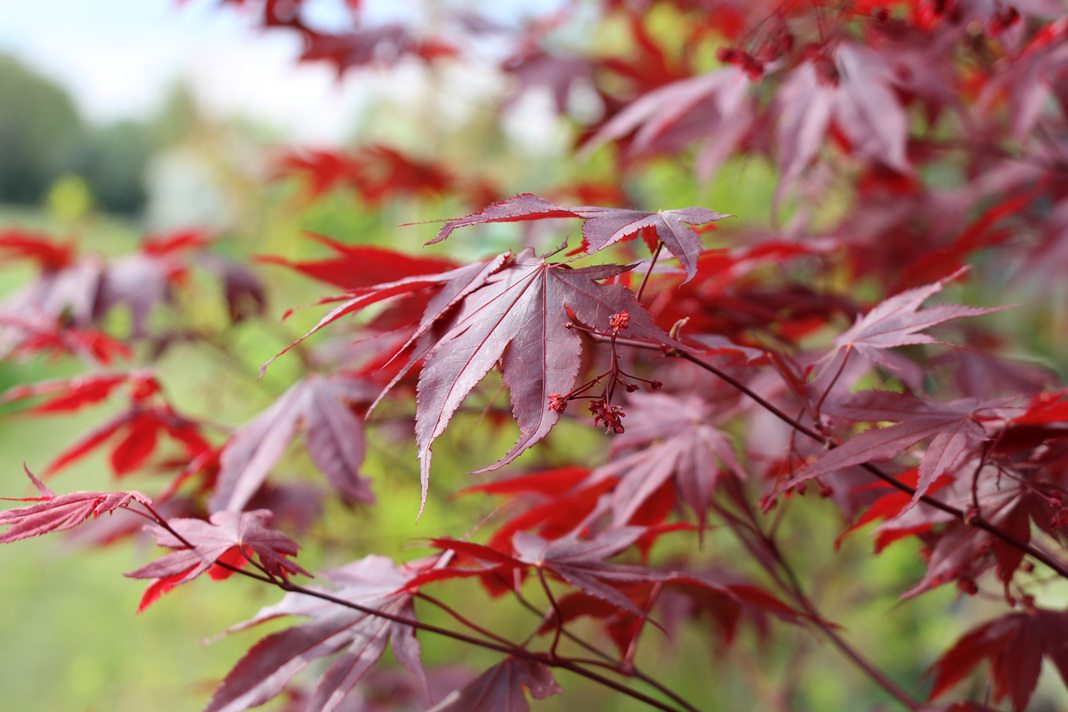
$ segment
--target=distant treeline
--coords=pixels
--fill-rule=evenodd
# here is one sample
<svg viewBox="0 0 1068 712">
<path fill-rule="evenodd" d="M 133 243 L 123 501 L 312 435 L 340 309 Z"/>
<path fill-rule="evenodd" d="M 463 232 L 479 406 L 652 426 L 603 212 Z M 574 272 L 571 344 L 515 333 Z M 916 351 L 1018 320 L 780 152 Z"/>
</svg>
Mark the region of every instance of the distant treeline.
<svg viewBox="0 0 1068 712">
<path fill-rule="evenodd" d="M 80 116 L 70 97 L 63 88 L 10 57 L 0 56 L 0 203 L 38 204 L 60 177 L 71 175 L 81 176 L 89 187 L 96 207 L 107 212 L 135 214 L 141 211 L 146 199 L 145 173 L 150 157 L 167 142 L 167 127 L 158 121 L 147 123 L 124 121 L 102 126 L 90 124 Z"/>
</svg>

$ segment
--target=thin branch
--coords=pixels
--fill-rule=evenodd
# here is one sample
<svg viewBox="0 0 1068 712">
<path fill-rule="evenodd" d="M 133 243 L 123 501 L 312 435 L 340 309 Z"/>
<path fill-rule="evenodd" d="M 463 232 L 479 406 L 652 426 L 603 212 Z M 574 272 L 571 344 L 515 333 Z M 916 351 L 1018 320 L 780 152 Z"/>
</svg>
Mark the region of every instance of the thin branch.
<svg viewBox="0 0 1068 712">
<path fill-rule="evenodd" d="M 563 619 L 562 612 L 548 584 L 542 568 L 539 565 L 536 570 L 542 588 L 554 612 L 556 620 L 556 628 L 549 653 L 551 657 L 555 658 L 558 654 L 556 652 L 563 628 Z"/>
<path fill-rule="evenodd" d="M 353 602 L 323 591 L 307 588 L 287 580 L 282 580 L 249 571 L 218 560 L 214 565 L 251 579 L 272 585 L 284 591 L 316 598 L 421 631 L 435 634 L 472 645 L 569 671 L 665 712 L 679 712 L 678 708 L 673 707 L 609 678 L 584 668 L 578 663 L 567 658 L 555 657 L 551 654 L 533 652 L 519 646 L 478 638 L 452 630 Z M 142 502 L 154 521 L 166 530 L 185 546 L 192 550 L 197 548 L 179 533 L 149 504 Z M 126 509 L 143 517 L 147 515 L 131 508 Z M 627 673 L 618 671 L 622 676 Z"/>
<path fill-rule="evenodd" d="M 653 253 L 649 268 L 645 273 L 639 288 L 636 293 L 636 299 L 640 301 L 647 283 L 663 247 L 663 242 L 659 240 L 657 246 Z"/>
<path fill-rule="evenodd" d="M 667 347 L 657 343 L 627 338 L 617 338 L 616 343 L 630 347 L 661 352 L 670 357 L 681 358 L 713 374 L 753 400 L 773 415 L 799 432 L 820 443 L 829 449 L 835 449 L 838 445 L 828 438 L 794 419 L 741 382 L 712 364 L 687 351 Z M 1056 572 L 1062 577 L 1068 579 L 1068 567 L 1049 554 L 1003 530 L 982 517 L 970 517 L 964 511 L 927 495 L 921 495 L 917 500 L 950 515 L 964 523 L 982 530 L 1036 559 Z M 916 498 L 916 489 L 902 482 L 871 463 L 863 463 L 858 466 L 898 490 Z"/>
<path fill-rule="evenodd" d="M 480 634 L 507 646 L 517 647 L 516 643 L 501 636 L 499 636 L 470 620 L 437 598 L 421 592 L 416 592 L 414 597 L 427 602 L 437 607 L 447 613 L 460 623 Z"/>
<path fill-rule="evenodd" d="M 689 712 L 699 712 L 699 710 L 676 693 L 652 677 L 643 672 L 632 663 L 625 676 L 635 678 L 654 688 L 671 699 Z M 607 661 L 606 665 L 618 670 L 618 664 L 613 656 L 581 638 L 564 628 L 561 633 L 563 637 L 591 653 Z M 543 613 L 520 593 L 513 588 L 512 592 L 518 602 L 529 611 L 540 618 L 544 618 Z"/>
<path fill-rule="evenodd" d="M 771 569 L 767 570 L 804 611 L 809 614 L 814 622 L 824 635 L 856 666 L 909 710 L 918 710 L 922 705 L 840 636 L 831 626 L 826 623 L 815 605 L 805 592 L 798 577 L 788 562 L 774 539 L 761 530 L 756 515 L 739 487 L 735 487 L 733 493 L 735 502 L 741 507 L 751 525 L 750 530 L 758 535 L 760 543 L 770 555 L 784 576 L 785 580 Z"/>
</svg>

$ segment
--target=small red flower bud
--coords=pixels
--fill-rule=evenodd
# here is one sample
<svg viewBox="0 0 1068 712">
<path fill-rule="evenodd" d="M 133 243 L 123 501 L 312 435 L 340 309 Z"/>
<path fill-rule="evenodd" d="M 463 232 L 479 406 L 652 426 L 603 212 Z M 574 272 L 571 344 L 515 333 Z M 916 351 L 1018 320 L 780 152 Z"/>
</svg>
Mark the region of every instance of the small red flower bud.
<svg viewBox="0 0 1068 712">
<path fill-rule="evenodd" d="M 623 311 L 611 315 L 609 319 L 609 324 L 613 334 L 617 334 L 627 328 L 631 317 L 627 311 L 623 309 Z"/>
<path fill-rule="evenodd" d="M 621 421 L 625 414 L 621 406 L 609 404 L 602 399 L 591 402 L 590 406 L 590 412 L 594 415 L 594 424 L 604 427 L 606 432 L 613 432 L 617 434 L 621 434 L 625 431 Z"/>
</svg>

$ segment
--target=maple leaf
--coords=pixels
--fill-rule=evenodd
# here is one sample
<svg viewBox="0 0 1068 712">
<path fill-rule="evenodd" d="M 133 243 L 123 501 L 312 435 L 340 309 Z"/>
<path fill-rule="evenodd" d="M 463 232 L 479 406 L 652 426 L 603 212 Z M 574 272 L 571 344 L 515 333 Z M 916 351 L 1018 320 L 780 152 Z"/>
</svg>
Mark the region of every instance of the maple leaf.
<svg viewBox="0 0 1068 712">
<path fill-rule="evenodd" d="M 797 67 L 783 83 L 776 96 L 778 115 L 777 140 L 777 153 L 782 174 L 780 185 L 790 184 L 796 180 L 816 155 L 831 121 L 834 98 L 834 89 L 821 79 L 816 67 L 812 62 L 805 62 Z"/>
<path fill-rule="evenodd" d="M 213 511 L 237 511 L 242 509 L 259 489 L 298 431 L 302 432 L 307 451 L 319 469 L 346 501 L 373 501 L 368 484 L 359 474 L 365 451 L 363 421 L 351 411 L 350 404 L 368 402 L 375 392 L 367 383 L 341 375 L 332 377 L 310 376 L 296 383 L 268 408 L 233 434 L 222 450 L 218 480 L 210 505 Z"/>
<path fill-rule="evenodd" d="M 278 158 L 275 164 L 274 178 L 282 178 L 297 175 L 307 175 L 307 189 L 311 197 L 315 198 L 327 193 L 342 183 L 354 181 L 359 171 L 351 157 L 338 152 L 322 150 L 302 150 L 286 153 Z"/>
<path fill-rule="evenodd" d="M 434 244 L 445 240 L 456 228 L 488 223 L 527 221 L 557 218 L 578 218 L 583 220 L 583 246 L 586 254 L 592 254 L 645 230 L 653 231 L 669 252 L 680 260 L 690 279 L 696 273 L 698 257 L 702 250 L 700 238 L 692 226 L 702 225 L 720 220 L 729 216 L 703 208 L 695 207 L 654 212 L 617 208 L 591 206 L 571 207 L 558 206 L 530 193 L 524 193 L 491 205 L 479 212 L 464 217 L 446 221 L 436 236 L 426 244 Z"/>
<path fill-rule="evenodd" d="M 673 573 L 660 581 L 628 584 L 620 591 L 633 601 L 636 607 L 646 611 L 657 602 L 674 597 L 684 599 L 691 608 L 691 616 L 708 613 L 728 644 L 732 641 L 743 615 L 749 617 L 759 629 L 765 627 L 769 615 L 788 622 L 798 623 L 809 617 L 788 606 L 762 588 L 742 581 L 718 580 L 711 575 L 684 573 Z M 559 624 L 587 616 L 601 620 L 622 657 L 634 652 L 633 642 L 644 625 L 643 619 L 589 594 L 579 591 L 561 597 L 553 611 L 548 612 L 538 632 L 542 635 L 556 630 Z"/>
<path fill-rule="evenodd" d="M 692 139 L 700 139 L 703 144 L 697 160 L 699 178 L 706 181 L 712 178 L 716 169 L 740 143 L 753 124 L 753 106 L 748 94 L 752 83 L 743 71 L 735 67 L 729 67 L 701 76 L 683 79 L 653 90 L 627 105 L 587 139 L 583 151 L 589 152 L 610 141 L 617 141 L 633 133 L 624 155 L 638 156 L 648 153 L 671 153 Z"/>
<path fill-rule="evenodd" d="M 878 550 L 906 536 L 915 535 L 923 541 L 926 570 L 921 580 L 900 596 L 908 599 L 955 580 L 964 592 L 974 592 L 975 581 L 993 566 L 998 579 L 1004 584 L 1010 583 L 1025 554 L 1020 547 L 957 519 L 951 514 L 920 503 L 913 506 L 912 498 L 899 492 L 901 496 L 887 495 L 879 499 L 863 520 L 884 519 L 876 531 L 876 546 Z M 994 466 L 978 467 L 978 461 L 965 462 L 964 469 L 973 471 L 973 477 L 952 479 L 948 476 L 940 477 L 929 491 L 939 490 L 939 500 L 962 511 L 974 511 L 996 528 L 1026 545 L 1032 538 L 1031 521 L 1054 537 L 1058 535 L 1050 517 L 1054 512 L 1047 498 L 1036 492 L 1031 484 L 1004 477 Z M 919 476 L 915 471 L 912 477 L 907 473 L 899 479 L 908 482 Z"/>
<path fill-rule="evenodd" d="M 875 159 L 901 173 L 911 173 L 906 155 L 906 144 L 908 136 L 908 118 L 894 91 L 896 76 L 887 59 L 877 52 L 867 47 L 853 43 L 842 43 L 834 53 L 839 82 L 835 107 L 836 121 L 851 143 L 851 150 L 866 159 Z"/>
<path fill-rule="evenodd" d="M 524 658 L 510 656 L 503 661 L 492 667 L 463 688 L 452 692 L 430 710 L 430 712 L 468 712 L 474 710 L 498 710 L 512 712 L 528 712 L 530 708 L 523 690 L 528 690 L 532 698 L 540 700 L 563 691 L 555 681 L 549 667 L 539 662 Z"/>
<path fill-rule="evenodd" d="M 110 463 L 115 476 L 121 477 L 141 467 L 155 451 L 161 434 L 165 434 L 181 446 L 190 460 L 210 449 L 208 442 L 200 435 L 198 424 L 181 416 L 166 402 L 152 402 L 162 400 L 160 385 L 151 372 L 139 370 L 122 374 L 101 373 L 68 379 L 61 379 L 15 387 L 0 397 L 0 403 L 18 401 L 41 396 L 52 396 L 25 412 L 34 415 L 46 415 L 73 411 L 102 401 L 122 385 L 128 385 L 130 404 L 127 409 L 100 424 L 55 457 L 45 470 L 45 475 L 51 475 L 80 459 L 120 433 L 124 433 L 111 452 Z"/>
<path fill-rule="evenodd" d="M 333 64 L 339 76 L 351 69 L 357 67 L 394 65 L 404 57 L 414 55 L 427 61 L 454 56 L 458 51 L 450 45 L 437 40 L 417 38 L 403 24 L 392 23 L 374 27 L 368 27 L 340 34 L 328 34 L 305 29 L 301 32 L 306 43 L 299 60 L 303 62 L 322 61 Z"/>
<path fill-rule="evenodd" d="M 299 338 L 261 366 L 261 373 L 276 359 L 322 329 L 343 317 L 390 299 L 438 290 L 437 297 L 444 293 L 449 296 L 429 300 L 413 339 L 427 330 L 452 307 L 457 300 L 482 285 L 486 279 L 502 265 L 510 255 L 506 253 L 484 261 L 433 274 L 418 274 L 392 281 L 355 289 L 345 297 L 324 300 L 324 302 L 343 300 L 339 306 L 335 307 Z M 401 350 L 412 344 L 410 339 Z"/>
<path fill-rule="evenodd" d="M 42 270 L 58 270 L 72 263 L 75 257 L 75 251 L 72 243 L 56 243 L 50 235 L 18 229 L 7 229 L 0 231 L 0 252 L 7 253 L 8 258 L 13 259 L 23 258 L 36 262 Z"/>
<path fill-rule="evenodd" d="M 259 567 L 271 575 L 284 579 L 294 574 L 311 575 L 286 557 L 296 556 L 298 549 L 296 543 L 281 533 L 267 528 L 274 514 L 263 509 L 246 512 L 215 512 L 208 521 L 189 518 L 169 519 L 166 527 L 155 525 L 152 529 L 159 546 L 179 550 L 125 575 L 132 579 L 157 579 L 145 592 L 138 610 L 143 611 L 162 594 L 207 572 L 215 578 L 226 578 L 232 570 L 216 565 L 221 563 L 240 568 L 255 557 Z"/>
<path fill-rule="evenodd" d="M 228 674 L 209 702 L 206 712 L 235 712 L 262 704 L 281 693 L 292 677 L 316 659 L 336 655 L 333 663 L 318 679 L 307 708 L 326 711 L 344 709 L 346 698 L 360 680 L 382 655 L 388 642 L 392 643 L 394 656 L 426 687 L 418 642 L 410 626 L 320 599 L 297 593 L 287 593 L 279 603 L 262 610 L 252 619 L 229 630 L 236 632 L 282 616 L 302 616 L 312 620 L 269 635 L 257 642 Z M 410 619 L 415 618 L 410 592 L 405 588 L 418 566 L 398 567 L 390 560 L 380 556 L 369 556 L 322 575 L 336 586 L 328 592 L 333 596 L 365 607 Z"/>
<path fill-rule="evenodd" d="M 783 172 L 780 188 L 796 180 L 816 155 L 831 127 L 833 121 L 850 143 L 850 150 L 865 159 L 876 160 L 901 173 L 911 173 L 905 150 L 908 134 L 908 118 L 894 91 L 896 76 L 885 58 L 871 49 L 852 43 L 839 43 L 833 59 L 820 56 L 800 64 L 783 84 L 776 97 L 776 107 L 779 115 L 777 141 L 779 161 Z"/>
<path fill-rule="evenodd" d="M 121 385 L 131 378 L 131 374 L 123 373 L 97 373 L 72 378 L 47 381 L 13 387 L 0 395 L 0 404 L 11 403 L 46 395 L 51 396 L 48 400 L 36 404 L 26 412 L 39 415 L 66 412 L 78 410 L 84 406 L 94 404 L 106 399 Z"/>
<path fill-rule="evenodd" d="M 502 551 L 510 550 L 513 534 L 522 531 L 534 532 L 546 539 L 555 539 L 566 535 L 582 526 L 601 505 L 603 495 L 612 491 L 616 484 L 615 478 L 607 477 L 598 483 L 588 484 L 590 470 L 578 467 L 567 467 L 554 470 L 537 472 L 464 489 L 459 494 L 478 492 L 511 497 L 514 505 L 522 499 L 526 508 L 497 527 L 489 541 L 489 546 Z M 495 580 L 483 579 L 484 583 L 491 594 L 506 593 L 507 589 L 497 586 Z"/>
<path fill-rule="evenodd" d="M 817 382 L 841 369 L 845 360 L 853 353 L 893 370 L 897 370 L 897 365 L 882 352 L 887 349 L 908 345 L 937 343 L 936 339 L 922 332 L 929 328 L 955 319 L 978 316 L 999 311 L 1006 307 L 980 308 L 952 305 L 943 305 L 921 309 L 922 304 L 929 298 L 943 289 L 946 284 L 959 278 L 967 270 L 961 269 L 951 275 L 933 283 L 905 291 L 885 300 L 857 319 L 853 326 L 834 339 L 834 348 L 823 357 L 814 377 Z"/>
<path fill-rule="evenodd" d="M 1006 63 L 991 77 L 978 98 L 977 105 L 981 112 L 987 112 L 1002 100 L 1008 105 L 1012 135 L 1019 140 L 1030 134 L 1041 119 L 1045 106 L 1056 104 L 1057 89 L 1068 64 L 1068 51 L 1065 39 L 1068 35 L 1068 25 L 1061 16 L 1061 21 L 1046 26 L 1042 32 L 1037 33 L 1014 61 Z"/>
<path fill-rule="evenodd" d="M 1043 656 L 1053 663 L 1063 680 L 1068 684 L 1068 650 L 1064 643 L 1068 636 L 1068 616 L 1065 612 L 1038 608 L 1023 611 L 1011 613 L 979 626 L 961 637 L 953 647 L 944 654 L 932 668 L 935 678 L 929 699 L 933 699 L 943 694 L 961 680 L 984 659 L 990 659 L 994 702 L 1010 697 L 1015 712 L 1024 712 L 1038 681 Z"/>
<path fill-rule="evenodd" d="M 96 329 L 90 328 L 72 328 L 59 321 L 32 316 L 25 318 L 14 315 L 0 314 L 0 327 L 9 327 L 7 338 L 1 338 L 5 335 L 0 332 L 0 358 L 33 356 L 39 354 L 47 354 L 54 357 L 65 355 L 77 356 L 87 362 L 109 365 L 118 358 L 129 359 L 133 351 L 125 344 Z"/>
<path fill-rule="evenodd" d="M 614 459 L 593 471 L 592 480 L 597 481 L 606 477 L 618 477 L 619 481 L 610 498 L 616 526 L 628 523 L 641 506 L 648 500 L 670 479 L 674 480 L 682 500 L 692 508 L 703 526 L 716 483 L 725 471 L 744 479 L 745 474 L 737 460 L 730 439 L 707 422 L 714 413 L 711 405 L 698 396 L 678 396 L 661 393 L 634 393 L 629 396 L 627 431 L 613 441 Z"/>
<path fill-rule="evenodd" d="M 212 255 L 205 254 L 200 256 L 197 262 L 207 270 L 213 273 L 220 282 L 229 318 L 232 323 L 238 323 L 248 318 L 262 316 L 267 306 L 267 296 L 264 284 L 252 269 L 242 264 Z"/>
<path fill-rule="evenodd" d="M 0 544 L 12 542 L 53 532 L 69 530 L 102 515 L 126 508 L 135 503 L 150 506 L 152 501 L 141 493 L 134 491 L 95 492 L 87 491 L 57 495 L 44 485 L 28 468 L 24 468 L 26 474 L 40 493 L 39 497 L 21 498 L 7 501 L 37 502 L 37 504 L 6 510 L 0 513 L 0 526 L 9 528 L 0 537 Z"/>
<path fill-rule="evenodd" d="M 514 554 L 505 553 L 493 548 L 468 542 L 442 538 L 433 539 L 431 543 L 440 548 L 483 563 L 487 567 L 469 572 L 475 575 L 498 574 L 515 571 L 525 572 L 534 567 L 544 571 L 590 595 L 643 618 L 645 614 L 616 588 L 631 583 L 661 580 L 668 576 L 641 566 L 612 564 L 605 561 L 635 544 L 646 531 L 646 527 L 618 527 L 600 533 L 590 539 L 582 539 L 573 533 L 550 541 L 538 536 L 524 532 L 513 534 L 511 545 Z"/>
<path fill-rule="evenodd" d="M 318 259 L 307 262 L 293 262 L 287 258 L 270 255 L 263 255 L 256 257 L 259 262 L 287 267 L 311 276 L 315 279 L 349 289 L 357 289 L 405 279 L 411 276 L 444 272 L 456 268 L 456 264 L 446 259 L 426 257 L 415 257 L 402 252 L 358 244 L 345 244 L 316 233 L 303 233 L 308 237 L 330 248 L 337 255 L 329 259 Z"/>
<path fill-rule="evenodd" d="M 1002 403 L 969 399 L 960 399 L 945 404 L 887 391 L 867 391 L 837 406 L 833 412 L 854 421 L 894 421 L 896 425 L 864 431 L 831 450 L 777 487 L 777 494 L 803 482 L 851 466 L 894 457 L 923 440 L 931 440 L 921 460 L 913 505 L 925 494 L 939 476 L 952 471 L 968 458 L 972 448 L 988 439 L 988 435 L 978 416 L 980 411 L 992 409 Z"/>
<path fill-rule="evenodd" d="M 514 417 L 521 431 L 517 443 L 496 463 L 485 469 L 494 469 L 513 461 L 519 454 L 546 436 L 558 420 L 560 413 L 548 407 L 550 393 L 568 393 L 574 385 L 580 366 L 581 337 L 569 325 L 568 309 L 585 325 L 607 333 L 612 315 L 625 311 L 630 314 L 629 335 L 663 342 L 667 337 L 654 323 L 629 290 L 621 285 L 600 285 L 595 281 L 620 275 L 627 267 L 609 265 L 575 269 L 537 257 L 528 249 L 487 279 L 484 285 L 464 297 L 448 329 L 427 354 L 419 377 L 417 394 L 416 435 L 421 465 L 422 508 L 426 501 L 433 441 L 444 431 L 465 397 L 498 362 L 511 396 Z"/>
<path fill-rule="evenodd" d="M 555 54 L 540 48 L 525 48 L 503 61 L 500 68 L 513 79 L 515 84 L 502 104 L 503 110 L 513 106 L 528 92 L 539 90 L 547 91 L 551 96 L 555 112 L 559 115 L 563 115 L 567 112 L 569 100 L 575 87 L 580 87 L 591 83 L 592 64 L 587 58 Z"/>
<path fill-rule="evenodd" d="M 110 312 L 119 307 L 129 310 L 132 336 L 141 337 L 147 334 L 149 315 L 161 304 L 171 298 L 173 288 L 185 271 L 190 257 L 185 253 L 202 248 L 209 240 L 203 231 L 181 231 L 162 236 L 146 238 L 138 252 L 106 261 L 95 255 L 86 255 L 77 260 L 63 261 L 49 256 L 36 280 L 8 297 L 0 306 L 0 315 L 26 316 L 62 323 L 78 329 L 99 326 Z"/>
</svg>

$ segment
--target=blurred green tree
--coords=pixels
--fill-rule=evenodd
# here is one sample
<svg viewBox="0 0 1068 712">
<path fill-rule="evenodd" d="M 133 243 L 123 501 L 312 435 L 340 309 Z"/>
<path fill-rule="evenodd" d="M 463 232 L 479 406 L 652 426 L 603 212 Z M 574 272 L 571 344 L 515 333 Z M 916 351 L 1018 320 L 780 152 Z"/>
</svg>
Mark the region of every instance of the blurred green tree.
<svg viewBox="0 0 1068 712">
<path fill-rule="evenodd" d="M 69 96 L 57 85 L 9 56 L 0 56 L 0 134 L 0 201 L 24 204 L 37 203 L 64 169 L 72 148 L 83 138 L 86 129 Z"/>
</svg>

